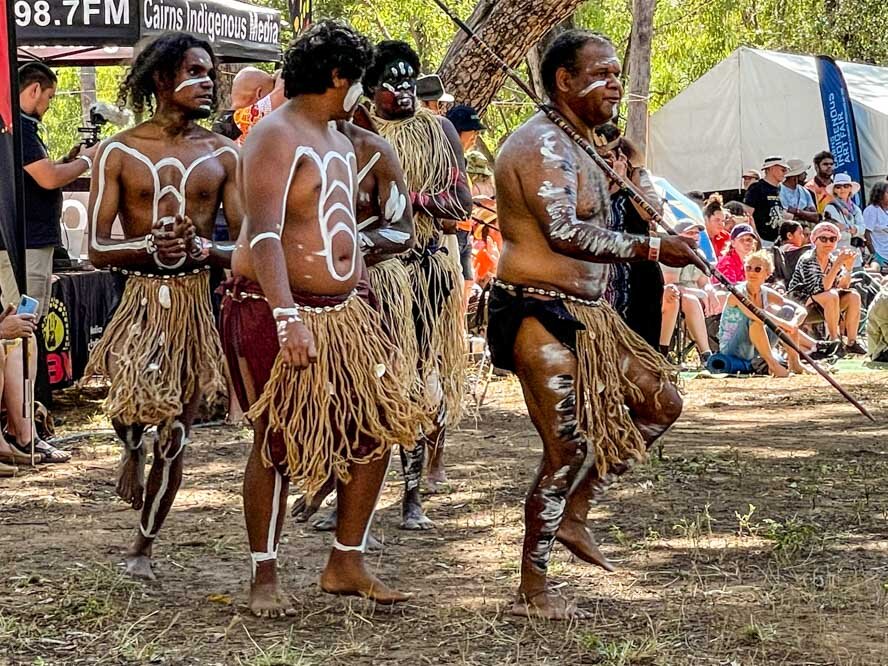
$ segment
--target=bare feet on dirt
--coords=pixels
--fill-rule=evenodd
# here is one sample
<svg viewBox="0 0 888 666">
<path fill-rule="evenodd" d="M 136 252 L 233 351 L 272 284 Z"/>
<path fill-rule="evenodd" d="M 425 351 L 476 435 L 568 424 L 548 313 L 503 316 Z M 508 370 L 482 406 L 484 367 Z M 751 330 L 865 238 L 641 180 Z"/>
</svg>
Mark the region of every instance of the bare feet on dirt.
<svg viewBox="0 0 888 666">
<path fill-rule="evenodd" d="M 153 571 L 150 556 L 132 553 L 128 553 L 125 558 L 126 568 L 126 573 L 132 577 L 147 580 L 156 580 L 156 576 Z"/>
<path fill-rule="evenodd" d="M 295 616 L 297 612 L 290 601 L 288 595 L 281 591 L 277 583 L 269 583 L 265 584 L 253 583 L 251 587 L 248 607 L 253 615 L 260 618 L 272 619 Z"/>
<path fill-rule="evenodd" d="M 337 510 L 334 508 L 329 515 L 320 517 L 312 523 L 313 528 L 318 531 L 324 531 L 328 532 L 335 531 L 337 527 L 338 519 Z"/>
<path fill-rule="evenodd" d="M 305 495 L 304 495 L 295 501 L 291 511 L 291 515 L 297 523 L 305 523 L 319 510 L 321 503 L 313 501 L 308 501 Z"/>
<path fill-rule="evenodd" d="M 589 613 L 577 607 L 574 603 L 570 602 L 555 591 L 545 589 L 529 595 L 520 592 L 511 609 L 511 614 L 530 618 L 552 620 L 585 620 L 591 617 Z"/>
<path fill-rule="evenodd" d="M 141 447 L 137 450 L 133 451 L 124 448 L 118 470 L 118 480 L 116 488 L 117 495 L 134 509 L 139 510 L 143 507 L 144 497 L 144 464 L 145 460 L 144 451 Z"/>
<path fill-rule="evenodd" d="M 609 572 L 615 571 L 615 567 L 600 551 L 591 532 L 585 523 L 581 523 L 566 516 L 563 521 L 556 535 L 556 539 L 574 555 L 581 560 L 600 567 Z"/>
<path fill-rule="evenodd" d="M 440 491 L 440 486 L 448 483 L 448 479 L 444 468 L 438 469 L 430 469 L 426 479 L 426 490 L 431 494 L 435 494 Z"/>
<path fill-rule="evenodd" d="M 343 554 L 341 564 L 335 565 L 330 561 L 321 576 L 320 585 L 322 590 L 327 593 L 348 596 L 360 596 L 374 601 L 379 604 L 388 605 L 408 601 L 412 595 L 400 592 L 388 587 L 365 569 L 360 554 Z M 346 564 L 346 558 L 353 560 Z"/>
<path fill-rule="evenodd" d="M 417 504 L 409 504 L 403 508 L 402 517 L 402 521 L 399 529 L 418 531 L 435 529 L 435 524 L 425 515 L 421 506 Z"/>
</svg>

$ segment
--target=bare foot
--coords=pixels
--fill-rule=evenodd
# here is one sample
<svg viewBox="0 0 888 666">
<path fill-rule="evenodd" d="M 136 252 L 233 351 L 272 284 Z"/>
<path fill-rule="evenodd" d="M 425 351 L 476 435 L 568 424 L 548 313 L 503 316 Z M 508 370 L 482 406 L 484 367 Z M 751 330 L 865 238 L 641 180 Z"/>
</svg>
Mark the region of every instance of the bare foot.
<svg viewBox="0 0 888 666">
<path fill-rule="evenodd" d="M 251 587 L 248 606 L 253 615 L 260 618 L 274 619 L 289 616 L 295 616 L 297 612 L 290 602 L 288 596 L 282 592 L 276 583 L 263 584 L 253 583 Z"/>
<path fill-rule="evenodd" d="M 130 504 L 133 509 L 138 510 L 142 508 L 144 500 L 144 471 L 145 453 L 142 446 L 135 450 L 130 450 L 125 446 L 122 454 L 118 472 L 118 479 L 116 489 L 118 496 L 126 502 Z"/>
<path fill-rule="evenodd" d="M 297 523 L 306 523 L 319 509 L 322 502 L 317 500 L 317 495 L 309 501 L 304 494 L 303 496 L 296 500 L 291 511 L 291 515 Z"/>
<path fill-rule="evenodd" d="M 615 567 L 600 551 L 589 528 L 584 524 L 565 516 L 563 521 L 556 535 L 556 539 L 562 544 L 574 555 L 583 561 L 600 567 L 609 572 L 615 571 Z"/>
<path fill-rule="evenodd" d="M 341 566 L 335 566 L 332 562 L 328 562 L 327 566 L 321 576 L 320 583 L 321 589 L 326 593 L 348 596 L 360 596 L 374 601 L 383 605 L 391 605 L 409 600 L 412 595 L 400 592 L 388 587 L 373 575 L 366 571 L 360 554 L 356 553 L 343 554 Z M 346 558 L 355 560 L 347 565 L 345 563 Z"/>
<path fill-rule="evenodd" d="M 313 522 L 312 526 L 315 530 L 328 532 L 337 530 L 338 517 L 337 510 L 334 508 L 332 512 L 328 516 L 324 517 L 323 516 Z"/>
<path fill-rule="evenodd" d="M 802 375 L 813 374 L 813 371 L 807 369 L 800 364 L 798 365 L 792 366 L 789 368 L 792 373 Z"/>
<path fill-rule="evenodd" d="M 790 371 L 786 368 L 779 364 L 774 365 L 776 366 L 769 367 L 770 372 L 774 377 L 779 378 L 785 378 L 790 376 Z"/>
<path fill-rule="evenodd" d="M 384 543 L 377 539 L 372 534 L 368 534 L 367 537 L 366 549 L 370 552 L 381 552 L 384 548 Z"/>
<path fill-rule="evenodd" d="M 445 469 L 441 468 L 440 469 L 430 470 L 426 479 L 426 489 L 429 493 L 434 494 L 438 492 L 441 485 L 446 484 L 448 480 Z"/>
<path fill-rule="evenodd" d="M 524 617 L 551 620 L 582 620 L 591 618 L 589 613 L 580 609 L 573 603 L 568 601 L 556 592 L 547 589 L 528 595 L 520 592 L 511 609 L 511 614 Z"/>
<path fill-rule="evenodd" d="M 420 531 L 427 530 L 435 529 L 435 524 L 425 515 L 421 505 L 412 503 L 403 508 L 402 522 L 399 529 L 408 530 Z"/>
<path fill-rule="evenodd" d="M 156 580 L 156 576 L 153 571 L 150 556 L 140 554 L 128 553 L 125 558 L 126 568 L 126 573 L 133 577 L 148 580 Z"/>
</svg>

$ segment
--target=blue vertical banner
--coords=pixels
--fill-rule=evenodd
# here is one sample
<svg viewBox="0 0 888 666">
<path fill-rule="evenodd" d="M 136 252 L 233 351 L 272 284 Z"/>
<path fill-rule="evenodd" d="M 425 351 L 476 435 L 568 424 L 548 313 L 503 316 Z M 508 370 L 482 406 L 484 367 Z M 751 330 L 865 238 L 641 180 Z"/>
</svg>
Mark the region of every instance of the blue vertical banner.
<svg viewBox="0 0 888 666">
<path fill-rule="evenodd" d="M 861 185 L 861 190 L 855 197 L 856 204 L 861 205 L 865 198 L 862 168 L 857 131 L 850 96 L 842 73 L 836 62 L 830 56 L 818 55 L 816 60 L 822 104 L 829 148 L 835 159 L 835 173 L 846 173 L 855 181 Z"/>
</svg>

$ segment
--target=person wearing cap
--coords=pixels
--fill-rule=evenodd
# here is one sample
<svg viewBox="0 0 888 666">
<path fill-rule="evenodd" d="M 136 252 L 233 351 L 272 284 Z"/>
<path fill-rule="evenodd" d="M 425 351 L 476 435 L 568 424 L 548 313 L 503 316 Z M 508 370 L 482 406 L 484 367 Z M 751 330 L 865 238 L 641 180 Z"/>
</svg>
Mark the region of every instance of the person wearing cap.
<svg viewBox="0 0 888 666">
<path fill-rule="evenodd" d="M 416 95 L 422 106 L 428 109 L 434 114 L 441 115 L 440 104 L 452 103 L 455 99 L 452 95 L 446 92 L 441 79 L 437 74 L 421 75 L 416 81 Z"/>
<path fill-rule="evenodd" d="M 445 115 L 449 119 L 456 129 L 460 136 L 460 141 L 463 147 L 464 152 L 472 151 L 475 147 L 480 132 L 484 131 L 488 128 L 482 122 L 478 113 L 473 107 L 464 104 L 454 105 Z"/>
<path fill-rule="evenodd" d="M 762 166 L 763 178 L 751 184 L 744 197 L 744 203 L 753 208 L 753 216 L 758 235 L 769 247 L 777 238 L 779 227 L 787 215 L 780 199 L 780 187 L 790 166 L 782 157 L 774 156 L 765 159 Z"/>
<path fill-rule="evenodd" d="M 810 310 L 816 308 L 822 312 L 829 340 L 841 341 L 841 332 L 845 332 L 846 340 L 844 349 L 846 353 L 863 354 L 867 353 L 856 339 L 861 313 L 861 299 L 859 293 L 851 289 L 851 271 L 854 261 L 853 248 L 844 248 L 836 251 L 840 235 L 840 229 L 831 222 L 820 222 L 811 233 L 812 248 L 802 255 L 797 264 L 788 288 L 791 296 Z"/>
<path fill-rule="evenodd" d="M 813 225 L 820 221 L 820 217 L 816 208 L 812 194 L 804 185 L 806 178 L 807 165 L 800 159 L 790 159 L 788 163 L 789 168 L 783 182 L 780 186 L 780 200 L 784 208 L 794 219 Z"/>
<path fill-rule="evenodd" d="M 716 289 L 701 270 L 693 264 L 680 268 L 673 268 L 660 263 L 665 285 L 661 308 L 662 318 L 659 350 L 665 356 L 668 352 L 671 340 L 677 324 L 679 310 L 684 314 L 686 327 L 699 352 L 702 363 L 705 365 L 712 353 L 706 326 L 706 316 L 717 314 L 721 311 L 721 303 Z M 705 228 L 702 223 L 690 220 L 679 222 L 674 228 L 678 235 L 690 239 L 697 245 Z"/>
<path fill-rule="evenodd" d="M 860 268 L 862 264 L 862 256 L 856 244 L 860 246 L 864 245 L 865 224 L 862 211 L 853 198 L 860 190 L 860 184 L 856 182 L 847 173 L 839 173 L 834 175 L 833 181 L 825 189 L 832 199 L 825 207 L 823 213 L 824 218 L 836 225 L 840 232 L 838 247 L 851 249 L 855 255 L 855 260 L 852 268 Z M 852 244 L 852 238 L 860 239 Z"/>
<path fill-rule="evenodd" d="M 818 213 L 822 213 L 827 205 L 831 202 L 832 196 L 827 190 L 827 186 L 832 182 L 835 166 L 835 160 L 833 154 L 827 149 L 816 154 L 813 158 L 813 162 L 815 171 L 815 176 L 804 186 L 812 193 Z"/>
<path fill-rule="evenodd" d="M 730 233 L 730 241 L 727 252 L 717 262 L 716 268 L 734 285 L 745 280 L 744 264 L 745 258 L 757 249 L 758 238 L 754 229 L 749 224 L 737 224 Z M 718 280 L 714 277 L 710 280 L 714 284 L 718 284 Z"/>
<path fill-rule="evenodd" d="M 481 120 L 477 111 L 471 106 L 460 104 L 453 107 L 447 112 L 446 117 L 453 125 L 459 134 L 461 144 L 465 153 L 473 151 L 480 132 L 487 129 Z M 474 285 L 474 275 L 472 261 L 472 243 L 470 238 L 472 226 L 471 218 L 457 222 L 457 239 L 459 247 L 460 262 L 462 269 L 464 281 L 464 292 L 467 302 Z"/>
</svg>

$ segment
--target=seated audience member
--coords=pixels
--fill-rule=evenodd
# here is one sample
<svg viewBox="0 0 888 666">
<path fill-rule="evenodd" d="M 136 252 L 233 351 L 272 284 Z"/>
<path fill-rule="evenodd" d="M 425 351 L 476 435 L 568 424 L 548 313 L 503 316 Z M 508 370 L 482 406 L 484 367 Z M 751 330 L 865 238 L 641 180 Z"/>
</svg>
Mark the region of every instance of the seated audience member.
<svg viewBox="0 0 888 666">
<path fill-rule="evenodd" d="M 724 205 L 727 214 L 725 220 L 725 229 L 729 232 L 738 224 L 747 224 L 754 228 L 754 220 L 752 216 L 752 209 L 739 201 L 730 201 Z"/>
<path fill-rule="evenodd" d="M 705 230 L 711 242 L 717 258 L 722 256 L 730 240 L 730 235 L 725 226 L 725 211 L 720 200 L 711 200 L 703 207 L 703 213 L 705 225 Z"/>
<path fill-rule="evenodd" d="M 865 240 L 868 250 L 872 254 L 871 267 L 876 270 L 888 268 L 888 182 L 880 181 L 874 185 L 870 193 L 870 201 L 863 213 L 865 232 Z"/>
<path fill-rule="evenodd" d="M 777 285 L 786 288 L 793 275 L 798 260 L 807 249 L 807 236 L 803 225 L 797 221 L 785 221 L 780 227 L 778 242 L 772 249 L 775 267 L 771 280 Z"/>
<path fill-rule="evenodd" d="M 883 287 L 869 307 L 866 327 L 868 352 L 872 361 L 877 362 L 888 362 L 888 287 Z"/>
<path fill-rule="evenodd" d="M 815 172 L 815 176 L 804 186 L 812 193 L 818 213 L 822 213 L 833 197 L 827 190 L 828 185 L 832 182 L 835 163 L 832 153 L 827 150 L 818 153 L 814 156 L 813 161 Z"/>
<path fill-rule="evenodd" d="M 831 202 L 827 204 L 823 212 L 824 218 L 836 225 L 840 232 L 839 248 L 850 248 L 854 250 L 855 256 L 853 268 L 859 268 L 862 264 L 862 257 L 860 251 L 852 242 L 852 238 L 862 239 L 854 242 L 863 246 L 864 226 L 863 213 L 852 198 L 860 189 L 860 185 L 852 180 L 848 174 L 841 173 L 835 174 L 833 182 L 826 188 L 828 193 L 833 197 Z"/>
<path fill-rule="evenodd" d="M 677 323 L 679 309 L 685 317 L 685 324 L 700 354 L 701 361 L 705 364 L 712 353 L 710 348 L 705 316 L 717 314 L 721 311 L 722 304 L 715 288 L 700 269 L 692 265 L 680 269 L 661 265 L 665 286 L 662 302 L 662 319 L 660 341 L 660 351 L 666 356 Z M 680 235 L 690 239 L 698 244 L 704 226 L 686 220 L 676 225 L 674 230 Z"/>
<path fill-rule="evenodd" d="M 22 384 L 23 371 L 21 338 L 31 337 L 36 329 L 36 319 L 34 315 L 14 315 L 14 306 L 10 304 L 0 316 L 0 339 L 14 343 L 0 345 L 0 392 L 3 396 L 7 409 L 8 419 L 19 421 L 19 427 L 26 432 L 30 421 L 23 416 L 24 394 Z M 17 472 L 16 464 L 31 464 L 30 449 L 22 450 L 8 442 L 0 430 L 0 476 L 12 476 Z M 38 449 L 35 458 L 35 462 L 44 462 L 44 455 Z M 70 456 L 63 451 L 66 461 Z"/>
<path fill-rule="evenodd" d="M 716 267 L 733 285 L 745 280 L 744 263 L 745 259 L 757 249 L 757 237 L 752 227 L 746 224 L 735 225 L 730 234 L 730 240 L 727 251 L 719 260 Z M 713 284 L 719 283 L 714 276 L 711 280 Z"/>
<path fill-rule="evenodd" d="M 765 158 L 762 167 L 763 178 L 753 183 L 745 193 L 743 203 L 753 208 L 753 216 L 758 237 L 769 247 L 777 239 L 777 235 L 780 224 L 786 219 L 787 214 L 780 200 L 780 186 L 783 181 L 788 170 L 788 164 L 779 156 Z"/>
<path fill-rule="evenodd" d="M 730 295 L 722 313 L 719 332 L 720 354 L 752 362 L 758 356 L 766 363 L 770 373 L 776 377 L 786 377 L 792 372 L 801 374 L 805 372 L 795 351 L 786 349 L 788 369 L 781 364 L 775 355 L 774 347 L 778 337 L 758 319 L 735 297 Z M 769 312 L 777 326 L 793 339 L 797 345 L 802 344 L 799 327 L 807 315 L 804 307 L 787 299 L 764 284 L 773 269 L 771 254 L 763 249 L 747 256 L 744 263 L 746 280 L 736 285 L 737 290 L 750 299 L 754 305 Z"/>
<path fill-rule="evenodd" d="M 840 328 L 844 331 L 846 338 L 844 349 L 847 353 L 860 354 L 866 353 L 857 340 L 861 311 L 861 299 L 859 293 L 849 288 L 851 281 L 851 271 L 854 261 L 854 253 L 851 248 L 842 248 L 834 256 L 839 238 L 839 229 L 831 222 L 820 222 L 810 234 L 813 247 L 800 256 L 788 288 L 792 297 L 809 308 L 815 307 L 822 312 L 828 335 L 831 340 L 841 340 Z"/>
<path fill-rule="evenodd" d="M 789 169 L 783 182 L 780 187 L 780 200 L 785 210 L 791 215 L 793 220 L 797 220 L 806 223 L 812 227 L 820 221 L 820 216 L 816 208 L 812 194 L 804 185 L 807 177 L 805 163 L 798 159 L 790 159 L 788 163 Z"/>
</svg>

